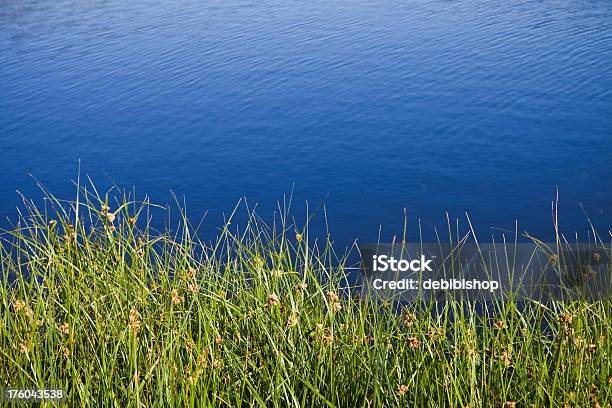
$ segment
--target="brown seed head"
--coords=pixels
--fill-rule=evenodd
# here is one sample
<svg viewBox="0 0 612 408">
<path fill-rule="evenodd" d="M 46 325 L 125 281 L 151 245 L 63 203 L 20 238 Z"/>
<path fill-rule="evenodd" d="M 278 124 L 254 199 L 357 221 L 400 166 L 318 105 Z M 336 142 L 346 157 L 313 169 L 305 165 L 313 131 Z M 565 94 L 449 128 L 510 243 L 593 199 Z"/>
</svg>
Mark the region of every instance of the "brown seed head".
<svg viewBox="0 0 612 408">
<path fill-rule="evenodd" d="M 179 294 L 177 289 L 173 289 L 171 293 L 171 300 L 172 304 L 177 305 L 183 302 L 184 298 L 181 296 Z"/>
<path fill-rule="evenodd" d="M 420 345 L 420 341 L 415 337 L 408 337 L 407 340 L 408 344 L 410 348 L 415 349 L 419 347 Z"/>
<path fill-rule="evenodd" d="M 339 302 L 339 298 L 337 294 L 335 292 L 329 291 L 327 293 L 327 297 L 330 302 Z"/>
<path fill-rule="evenodd" d="M 498 321 L 494 323 L 494 327 L 498 330 L 501 330 L 505 328 L 505 322 L 503 321 Z"/>
<path fill-rule="evenodd" d="M 185 342 L 185 348 L 190 355 L 192 354 L 195 347 L 195 344 L 193 340 L 189 339 L 188 338 Z"/>
<path fill-rule="evenodd" d="M 131 331 L 135 334 L 137 334 L 140 329 L 140 322 L 137 309 L 134 307 L 132 307 L 129 313 L 128 322 Z"/>
<path fill-rule="evenodd" d="M 330 345 L 333 341 L 333 335 L 330 330 L 326 330 L 323 335 L 322 338 L 323 343 L 326 345 Z"/>
<path fill-rule="evenodd" d="M 500 360 L 505 366 L 509 366 L 511 362 L 512 358 L 511 353 L 507 351 L 504 351 L 500 356 Z"/>
<path fill-rule="evenodd" d="M 58 331 L 60 331 L 60 333 L 67 335 L 69 334 L 69 327 L 67 322 L 64 322 L 64 323 L 58 326 Z"/>
<path fill-rule="evenodd" d="M 573 318 L 571 314 L 565 313 L 560 316 L 560 319 L 561 323 L 568 325 L 572 323 Z"/>
<path fill-rule="evenodd" d="M 416 321 L 417 319 L 416 315 L 414 313 L 407 310 L 404 312 L 403 323 L 404 325 L 408 327 L 412 326 Z"/>
<path fill-rule="evenodd" d="M 273 293 L 268 296 L 267 303 L 272 306 L 277 305 L 280 303 L 278 296 L 274 293 Z"/>
<path fill-rule="evenodd" d="M 13 302 L 13 308 L 16 313 L 20 311 L 25 307 L 27 307 L 27 304 L 24 302 L 18 299 Z"/>
</svg>

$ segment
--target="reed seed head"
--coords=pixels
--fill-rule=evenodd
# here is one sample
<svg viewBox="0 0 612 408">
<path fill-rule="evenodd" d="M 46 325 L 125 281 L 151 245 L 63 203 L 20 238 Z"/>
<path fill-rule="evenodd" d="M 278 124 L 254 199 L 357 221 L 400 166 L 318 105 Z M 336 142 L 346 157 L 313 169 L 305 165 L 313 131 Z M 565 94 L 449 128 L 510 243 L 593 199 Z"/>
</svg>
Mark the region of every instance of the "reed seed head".
<svg viewBox="0 0 612 408">
<path fill-rule="evenodd" d="M 332 291 L 328 291 L 327 293 L 327 297 L 330 302 L 335 303 L 335 302 L 339 302 L 339 298 L 337 294 L 336 293 Z"/>
<path fill-rule="evenodd" d="M 417 318 L 415 314 L 411 312 L 406 310 L 404 313 L 403 322 L 404 325 L 408 327 L 412 326 L 415 322 L 416 322 Z"/>
<path fill-rule="evenodd" d="M 512 357 L 511 352 L 507 351 L 503 351 L 500 356 L 500 360 L 505 366 L 509 366 L 511 363 Z"/>
<path fill-rule="evenodd" d="M 272 306 L 277 305 L 280 303 L 278 296 L 274 293 L 273 293 L 268 296 L 267 303 Z"/>
<path fill-rule="evenodd" d="M 171 301 L 173 305 L 177 305 L 182 303 L 184 300 L 185 299 L 181 296 L 179 294 L 177 289 L 173 289 L 171 293 Z"/>
<path fill-rule="evenodd" d="M 64 322 L 64 323 L 58 326 L 58 331 L 63 334 L 66 335 L 68 335 L 70 330 L 69 331 L 69 326 L 67 322 Z"/>
<path fill-rule="evenodd" d="M 322 338 L 322 340 L 324 344 L 329 346 L 333 341 L 333 336 L 332 332 L 328 329 L 323 333 Z"/>
<path fill-rule="evenodd" d="M 415 349 L 419 347 L 420 345 L 420 341 L 415 337 L 408 337 L 407 339 L 408 345 L 410 348 Z"/>
<path fill-rule="evenodd" d="M 130 330 L 135 334 L 139 333 L 140 327 L 140 322 L 138 312 L 136 308 L 132 307 L 129 313 L 129 318 L 128 316 Z"/>
<path fill-rule="evenodd" d="M 565 313 L 560 316 L 560 320 L 562 324 L 568 325 L 572 323 L 573 317 L 572 315 L 568 313 Z"/>
</svg>

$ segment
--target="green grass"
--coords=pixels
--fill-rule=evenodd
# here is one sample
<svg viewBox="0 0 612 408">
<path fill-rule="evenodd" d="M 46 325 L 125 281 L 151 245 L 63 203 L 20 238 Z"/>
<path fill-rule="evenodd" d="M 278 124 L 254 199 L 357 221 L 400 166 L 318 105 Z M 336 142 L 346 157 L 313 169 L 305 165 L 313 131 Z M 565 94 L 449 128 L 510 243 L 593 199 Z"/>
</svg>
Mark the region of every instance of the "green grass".
<svg viewBox="0 0 612 408">
<path fill-rule="evenodd" d="M 15 227 L 1 235 L 0 260 L 2 287 L 0 291 L 0 388 L 64 388 L 69 406 L 201 406 L 458 407 L 477 406 L 558 407 L 610 406 L 612 402 L 612 301 L 536 303 L 521 308 L 511 299 L 479 315 L 472 307 L 449 301 L 444 309 L 432 314 L 427 304 L 419 303 L 400 309 L 389 301 L 376 300 L 348 288 L 344 256 L 338 256 L 327 238 L 316 242 L 305 227 L 297 227 L 284 207 L 269 226 L 247 208 L 248 220 L 240 229 L 228 220 L 218 231 L 218 239 L 211 243 L 198 241 L 198 228 L 181 213 L 174 227 L 157 233 L 152 227 L 151 214 L 162 210 L 148 203 L 125 198 L 109 203 L 93 189 L 80 187 L 76 202 L 61 202 L 49 194 L 42 209 L 27 201 Z"/>
</svg>

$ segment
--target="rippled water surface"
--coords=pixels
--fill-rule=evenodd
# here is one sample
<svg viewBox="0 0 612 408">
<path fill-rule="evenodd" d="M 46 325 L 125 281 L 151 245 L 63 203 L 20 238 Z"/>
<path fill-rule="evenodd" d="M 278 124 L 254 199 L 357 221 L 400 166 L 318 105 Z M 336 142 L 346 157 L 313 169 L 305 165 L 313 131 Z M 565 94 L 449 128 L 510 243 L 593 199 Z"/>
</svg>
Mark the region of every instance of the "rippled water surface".
<svg viewBox="0 0 612 408">
<path fill-rule="evenodd" d="M 551 232 L 550 202 L 559 187 L 562 228 L 584 230 L 587 221 L 579 203 L 605 234 L 612 224 L 612 3 L 608 1 L 319 1 L 133 1 L 3 0 L 0 4 L 0 216 L 14 218 L 18 197 L 15 190 L 36 194 L 30 173 L 63 198 L 72 197 L 78 159 L 82 160 L 82 170 L 104 187 L 112 182 L 150 194 L 157 203 L 171 200 L 170 190 L 185 196 L 191 213 L 197 216 L 209 209 L 207 227 L 212 230 L 242 195 L 260 204 L 262 215 L 270 215 L 277 200 L 295 184 L 294 202 L 300 216 L 306 199 L 313 211 L 325 204 L 333 233 L 341 242 L 376 237 L 379 223 L 390 234 L 401 227 L 405 207 L 414 230 L 420 217 L 426 226 L 443 226 L 447 210 L 453 218 L 469 212 L 473 223 L 486 233 L 489 227 L 527 229 L 543 236 Z"/>
</svg>

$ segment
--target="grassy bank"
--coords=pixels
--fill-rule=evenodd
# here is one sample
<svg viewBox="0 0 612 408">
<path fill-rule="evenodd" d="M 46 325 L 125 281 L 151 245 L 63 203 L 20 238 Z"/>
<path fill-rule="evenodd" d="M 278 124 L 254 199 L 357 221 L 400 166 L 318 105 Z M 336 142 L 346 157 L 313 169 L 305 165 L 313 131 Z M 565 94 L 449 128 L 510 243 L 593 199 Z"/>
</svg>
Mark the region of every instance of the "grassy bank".
<svg viewBox="0 0 612 408">
<path fill-rule="evenodd" d="M 61 202 L 48 195 L 44 209 L 27 204 L 16 227 L 2 235 L 1 260 L 0 388 L 64 388 L 70 406 L 314 406 L 346 407 L 407 406 L 604 407 L 612 405 L 612 301 L 534 304 L 519 308 L 512 300 L 482 315 L 468 310 L 449 318 L 459 305 L 449 302 L 441 312 L 432 314 L 424 303 L 398 309 L 396 305 L 358 296 L 348 289 L 343 258 L 336 255 L 327 241 L 314 242 L 306 227 L 295 227 L 284 210 L 269 227 L 252 213 L 241 230 L 229 222 L 220 228 L 217 241 L 205 244 L 197 239 L 196 228 L 183 216 L 172 230 L 157 232 L 150 225 L 151 204 L 109 200 L 81 189 L 77 202 Z"/>
</svg>

